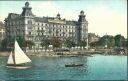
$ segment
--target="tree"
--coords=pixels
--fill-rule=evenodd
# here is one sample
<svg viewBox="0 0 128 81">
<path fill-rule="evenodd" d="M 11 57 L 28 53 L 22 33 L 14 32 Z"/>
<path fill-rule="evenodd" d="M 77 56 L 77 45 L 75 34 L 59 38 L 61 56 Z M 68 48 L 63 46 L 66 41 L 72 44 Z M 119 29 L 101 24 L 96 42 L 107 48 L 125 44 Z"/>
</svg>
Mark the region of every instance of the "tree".
<svg viewBox="0 0 128 81">
<path fill-rule="evenodd" d="M 50 42 L 52 42 L 50 43 L 54 46 L 52 47 L 57 47 L 55 48 L 60 47 L 61 47 L 62 43 L 60 39 L 56 37 L 53 37 Z"/>
<path fill-rule="evenodd" d="M 125 45 L 125 39 L 123 35 L 122 37 L 119 33 L 119 35 L 117 35 L 114 37 L 115 41 L 115 46 L 118 47 L 124 47 Z"/>
<path fill-rule="evenodd" d="M 0 46 L 1 50 L 7 50 L 7 47 L 9 43 L 9 42 L 6 38 L 2 40 L 1 43 L 1 48 Z"/>
<path fill-rule="evenodd" d="M 114 47 L 115 45 L 115 41 L 113 36 L 109 35 L 103 35 L 105 36 L 101 37 L 98 44 L 99 44 L 99 46 L 105 47 L 106 44 L 107 46 L 107 48 Z"/>
<path fill-rule="evenodd" d="M 77 44 L 77 46 L 84 46 L 84 47 L 88 44 L 84 41 L 79 41 Z"/>
<path fill-rule="evenodd" d="M 35 45 L 36 44 L 32 41 L 30 40 L 26 40 L 22 37 L 20 36 L 19 35 L 16 39 L 20 47 L 26 47 L 33 48 L 31 47 Z"/>
<path fill-rule="evenodd" d="M 128 39 L 127 37 L 126 44 L 127 49 L 128 47 Z"/>
<path fill-rule="evenodd" d="M 90 47 L 95 47 L 99 46 L 99 41 L 94 41 L 96 42 L 92 42 L 88 45 L 90 45 Z"/>
<path fill-rule="evenodd" d="M 67 39 L 65 42 L 66 47 L 71 48 L 71 47 L 75 47 L 75 45 L 76 45 L 74 41 Z"/>
<path fill-rule="evenodd" d="M 34 42 L 30 40 L 26 40 L 25 44 L 26 44 L 27 47 L 32 48 L 32 46 L 36 45 L 35 44 Z"/>
<path fill-rule="evenodd" d="M 9 50 L 9 49 L 14 47 L 14 39 L 13 38 L 9 38 L 8 40 L 8 38 L 4 38 L 1 42 L 1 44 L 0 48 L 3 50 Z"/>
<path fill-rule="evenodd" d="M 41 46 L 46 48 L 44 49 L 46 50 L 50 44 L 50 40 L 42 40 L 41 42 Z"/>
<path fill-rule="evenodd" d="M 99 39 L 99 46 L 103 46 L 103 47 L 107 44 L 108 38 L 108 37 L 109 36 L 105 35 Z"/>
<path fill-rule="evenodd" d="M 17 39 L 16 39 L 20 47 L 27 47 L 26 42 L 27 41 L 23 38 L 19 36 Z"/>
<path fill-rule="evenodd" d="M 108 47 L 115 47 L 115 41 L 113 36 L 110 36 L 109 39 L 109 43 Z"/>
</svg>

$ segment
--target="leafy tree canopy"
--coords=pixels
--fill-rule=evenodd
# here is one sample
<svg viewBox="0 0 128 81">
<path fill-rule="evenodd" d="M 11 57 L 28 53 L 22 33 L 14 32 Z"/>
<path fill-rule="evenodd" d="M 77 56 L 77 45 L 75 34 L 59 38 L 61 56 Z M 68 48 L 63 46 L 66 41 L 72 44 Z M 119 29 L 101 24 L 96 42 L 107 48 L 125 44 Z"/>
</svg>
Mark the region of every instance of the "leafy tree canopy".
<svg viewBox="0 0 128 81">
<path fill-rule="evenodd" d="M 118 35 L 117 35 L 114 37 L 115 41 L 115 46 L 118 47 L 124 47 L 126 44 L 124 36 L 121 36 L 120 34 Z"/>
<path fill-rule="evenodd" d="M 77 46 L 84 46 L 84 47 L 88 44 L 84 41 L 79 41 L 77 44 Z"/>
<path fill-rule="evenodd" d="M 53 37 L 50 42 L 52 42 L 50 43 L 54 46 L 52 47 L 61 47 L 62 43 L 60 39 L 57 37 Z"/>
<path fill-rule="evenodd" d="M 74 41 L 67 39 L 65 42 L 66 47 L 71 48 L 71 47 L 75 47 L 75 45 L 76 45 Z"/>
<path fill-rule="evenodd" d="M 44 49 L 47 49 L 50 44 L 50 40 L 42 40 L 41 42 L 41 46 L 46 48 Z"/>
</svg>

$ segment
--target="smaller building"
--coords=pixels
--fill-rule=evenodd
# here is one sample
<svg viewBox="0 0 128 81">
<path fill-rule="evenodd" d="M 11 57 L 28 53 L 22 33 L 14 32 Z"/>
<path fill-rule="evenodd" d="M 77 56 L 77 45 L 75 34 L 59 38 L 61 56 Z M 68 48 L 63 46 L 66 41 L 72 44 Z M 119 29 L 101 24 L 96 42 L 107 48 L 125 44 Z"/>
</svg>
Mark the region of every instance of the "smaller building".
<svg viewBox="0 0 128 81">
<path fill-rule="evenodd" d="M 101 36 L 99 36 L 94 33 L 88 33 L 88 39 L 89 43 L 90 43 L 94 42 L 99 41 L 100 37 Z"/>
<path fill-rule="evenodd" d="M 1 21 L 0 24 L 0 40 L 4 39 L 5 33 L 5 28 L 3 23 Z"/>
</svg>

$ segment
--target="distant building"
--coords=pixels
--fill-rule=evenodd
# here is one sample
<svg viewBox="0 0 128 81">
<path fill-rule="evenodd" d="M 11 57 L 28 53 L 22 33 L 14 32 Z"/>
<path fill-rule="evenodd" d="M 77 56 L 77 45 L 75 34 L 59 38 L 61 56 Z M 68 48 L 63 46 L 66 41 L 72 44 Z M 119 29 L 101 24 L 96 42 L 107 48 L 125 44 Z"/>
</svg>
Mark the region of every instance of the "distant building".
<svg viewBox="0 0 128 81">
<path fill-rule="evenodd" d="M 100 36 L 94 34 L 96 33 L 88 33 L 88 37 L 89 43 L 90 43 L 94 42 L 99 41 L 100 37 Z"/>
<path fill-rule="evenodd" d="M 29 2 L 26 2 L 24 8 L 23 6 L 23 10 L 21 14 L 11 13 L 9 13 L 7 18 L 5 19 L 6 35 L 6 36 L 8 39 L 18 37 L 22 37 L 26 39 L 26 40 L 30 40 L 34 42 L 36 45 L 36 47 L 40 47 L 41 40 L 47 39 L 51 39 L 53 37 L 57 37 L 61 39 L 62 40 L 66 40 L 64 39 L 70 38 L 77 43 L 78 42 L 81 40 L 83 41 L 87 41 L 88 39 L 88 22 L 85 17 L 87 17 L 84 15 L 84 11 L 81 11 L 79 17 L 78 21 L 71 21 L 63 19 L 61 19 L 59 12 L 56 17 L 37 17 L 33 14 L 31 10 L 33 8 L 29 7 Z"/>
<path fill-rule="evenodd" d="M 3 23 L 1 21 L 0 24 L 0 40 L 4 39 L 5 35 L 5 28 Z"/>
</svg>

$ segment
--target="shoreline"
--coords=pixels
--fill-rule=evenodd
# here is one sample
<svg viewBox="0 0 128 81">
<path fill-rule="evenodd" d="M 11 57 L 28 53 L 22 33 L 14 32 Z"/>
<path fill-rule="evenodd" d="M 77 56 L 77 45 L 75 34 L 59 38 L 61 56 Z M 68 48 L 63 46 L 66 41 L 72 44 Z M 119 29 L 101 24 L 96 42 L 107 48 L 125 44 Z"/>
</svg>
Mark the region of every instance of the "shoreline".
<svg viewBox="0 0 128 81">
<path fill-rule="evenodd" d="M 79 51 L 65 52 L 61 53 L 63 52 L 55 52 L 51 51 L 53 52 L 30 52 L 26 53 L 28 57 L 29 56 L 38 56 L 43 57 L 41 56 L 46 57 L 73 57 L 84 56 L 93 57 L 91 56 L 96 54 L 105 55 L 114 55 L 127 56 L 127 54 L 118 54 L 114 52 L 110 52 L 109 54 L 109 52 L 105 53 L 104 51 L 104 53 L 99 51 Z M 11 52 L 4 51 L 6 52 L 0 52 L 0 57 L 8 57 L 10 53 Z"/>
</svg>

